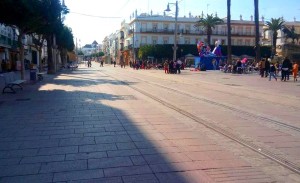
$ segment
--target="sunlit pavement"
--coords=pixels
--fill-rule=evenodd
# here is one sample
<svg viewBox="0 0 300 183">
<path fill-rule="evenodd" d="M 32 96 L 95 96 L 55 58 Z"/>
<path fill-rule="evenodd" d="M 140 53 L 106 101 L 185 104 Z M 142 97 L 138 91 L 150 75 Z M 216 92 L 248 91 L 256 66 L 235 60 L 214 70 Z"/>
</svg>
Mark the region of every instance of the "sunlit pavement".
<svg viewBox="0 0 300 183">
<path fill-rule="evenodd" d="M 144 85 L 123 75 L 123 71 L 134 77 L 134 72 L 143 73 L 147 77 L 153 75 L 159 79 L 170 79 L 175 85 L 181 82 L 191 83 L 197 79 L 202 80 L 200 84 L 196 82 L 191 88 L 198 86 L 195 94 L 207 95 L 216 100 L 224 101 L 231 105 L 242 105 L 234 97 L 227 100 L 211 91 L 206 91 L 204 87 L 211 87 L 223 92 L 238 91 L 240 87 L 242 92 L 252 93 L 251 97 L 259 99 L 259 95 L 254 92 L 262 90 L 266 93 L 270 93 L 269 101 L 274 96 L 281 99 L 286 97 L 288 106 L 299 107 L 299 83 L 274 81 L 270 81 L 255 74 L 247 75 L 236 75 L 221 73 L 217 71 L 199 72 L 183 71 L 181 75 L 164 75 L 163 71 L 157 70 L 137 71 L 127 67 L 123 69 L 109 65 L 100 68 L 95 62 L 91 69 L 82 64 L 79 69 L 74 71 L 65 70 L 54 76 L 46 75 L 44 81 L 25 85 L 24 90 L 13 94 L 5 94 L 0 96 L 0 182 L 128 182 L 246 182 L 285 182 L 284 180 L 295 182 L 300 181 L 299 176 L 286 170 L 277 170 L 276 177 L 269 173 L 268 166 L 272 171 L 273 162 L 262 170 L 242 157 L 248 155 L 259 163 L 259 159 L 255 153 L 249 150 L 243 150 L 245 154 L 241 155 L 239 151 L 231 151 L 219 142 L 220 137 L 224 142 L 233 143 L 227 139 L 214 134 L 202 125 L 195 122 L 158 103 L 129 87 L 128 84 L 145 89 L 154 94 L 161 95 L 161 91 Z M 193 101 L 182 101 L 177 98 L 173 100 L 191 110 L 194 105 Z M 281 117 L 295 123 L 294 115 L 288 115 L 284 113 Z M 208 108 L 202 113 L 219 113 Z M 222 118 L 226 119 L 226 115 L 217 116 L 215 120 Z M 272 112 L 262 107 L 265 113 Z M 254 110 L 249 103 L 249 111 Z M 240 148 L 236 144 L 230 147 Z M 206 116 L 212 120 L 214 116 Z M 262 167 L 266 162 L 261 162 Z M 238 121 L 229 121 L 233 123 Z"/>
</svg>

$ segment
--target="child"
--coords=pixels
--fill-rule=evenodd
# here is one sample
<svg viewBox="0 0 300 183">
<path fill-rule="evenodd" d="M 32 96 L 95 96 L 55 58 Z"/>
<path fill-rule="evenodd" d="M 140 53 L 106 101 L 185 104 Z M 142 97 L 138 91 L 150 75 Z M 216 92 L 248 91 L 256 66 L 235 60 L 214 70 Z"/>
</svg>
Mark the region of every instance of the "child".
<svg viewBox="0 0 300 183">
<path fill-rule="evenodd" d="M 297 80 L 298 71 L 300 71 L 298 69 L 299 67 L 297 63 L 295 62 L 294 62 L 292 70 L 292 73 L 294 78 L 294 82 L 298 81 Z"/>
</svg>

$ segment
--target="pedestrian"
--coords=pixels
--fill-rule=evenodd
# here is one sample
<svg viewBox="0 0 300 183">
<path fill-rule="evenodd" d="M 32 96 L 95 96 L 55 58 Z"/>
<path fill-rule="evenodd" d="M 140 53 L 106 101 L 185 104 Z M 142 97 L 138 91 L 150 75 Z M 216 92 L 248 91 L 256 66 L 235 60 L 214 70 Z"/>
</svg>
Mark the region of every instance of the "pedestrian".
<svg viewBox="0 0 300 183">
<path fill-rule="evenodd" d="M 116 66 L 116 61 L 113 61 L 114 67 Z"/>
<path fill-rule="evenodd" d="M 174 68 L 173 70 L 174 63 L 175 62 L 171 61 L 169 63 L 169 72 L 170 74 L 174 74 Z"/>
<path fill-rule="evenodd" d="M 91 60 L 89 58 L 87 65 L 88 63 L 88 67 L 91 67 Z"/>
<path fill-rule="evenodd" d="M 265 66 L 265 77 L 268 77 L 268 75 L 270 72 L 270 59 L 266 59 Z"/>
<path fill-rule="evenodd" d="M 169 74 L 169 67 L 168 69 L 169 64 L 167 60 L 164 62 L 164 68 L 165 74 Z"/>
<path fill-rule="evenodd" d="M 264 77 L 265 67 L 265 63 L 266 63 L 265 59 L 262 59 L 259 63 L 259 68 L 261 77 Z"/>
<path fill-rule="evenodd" d="M 103 60 L 101 60 L 100 63 L 100 67 L 103 67 Z"/>
<path fill-rule="evenodd" d="M 272 63 L 270 64 L 269 75 L 269 81 L 271 81 L 271 79 L 272 75 L 275 79 L 277 82 L 277 78 L 275 72 L 276 74 L 276 69 L 274 64 Z"/>
<path fill-rule="evenodd" d="M 298 81 L 297 80 L 297 76 L 299 71 L 299 65 L 295 62 L 294 62 L 292 70 L 293 78 L 294 78 L 294 82 Z"/>
<path fill-rule="evenodd" d="M 182 62 L 179 58 L 176 63 L 176 68 L 177 72 L 175 73 L 180 74 L 181 72 L 181 66 Z"/>
<path fill-rule="evenodd" d="M 285 56 L 285 58 L 282 64 L 281 71 L 281 81 L 285 81 L 287 80 L 287 76 L 289 73 L 290 61 L 287 56 L 286 58 Z"/>
</svg>

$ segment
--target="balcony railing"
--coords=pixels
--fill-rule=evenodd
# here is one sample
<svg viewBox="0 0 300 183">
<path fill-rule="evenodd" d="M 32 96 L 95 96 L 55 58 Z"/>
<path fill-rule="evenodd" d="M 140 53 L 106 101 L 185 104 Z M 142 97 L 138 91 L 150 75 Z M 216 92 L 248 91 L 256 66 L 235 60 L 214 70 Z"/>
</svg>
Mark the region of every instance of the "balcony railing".
<svg viewBox="0 0 300 183">
<path fill-rule="evenodd" d="M 141 28 L 140 31 L 142 33 L 150 33 L 167 34 L 174 34 L 175 29 L 159 29 L 151 28 L 145 29 L 147 28 Z M 200 30 L 189 30 L 181 29 L 177 32 L 180 33 L 184 35 L 206 35 L 206 31 Z M 255 33 L 251 32 L 236 32 L 236 31 L 231 33 L 233 37 L 234 36 L 255 36 Z M 216 35 L 227 36 L 227 31 L 214 31 L 213 30 L 212 35 Z M 261 32 L 260 35 L 262 35 Z"/>
</svg>

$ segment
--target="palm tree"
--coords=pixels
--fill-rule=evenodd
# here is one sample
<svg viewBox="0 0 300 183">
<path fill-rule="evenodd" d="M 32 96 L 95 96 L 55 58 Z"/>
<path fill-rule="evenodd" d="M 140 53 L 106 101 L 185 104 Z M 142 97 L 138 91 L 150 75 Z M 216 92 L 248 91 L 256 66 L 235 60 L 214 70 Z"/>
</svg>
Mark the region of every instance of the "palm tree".
<svg viewBox="0 0 300 183">
<path fill-rule="evenodd" d="M 276 51 L 276 40 L 277 42 L 278 33 L 277 31 L 282 29 L 283 27 L 284 29 L 284 20 L 281 18 L 271 18 L 271 20 L 266 22 L 267 29 L 264 31 L 271 31 L 272 33 L 272 55 L 275 55 Z"/>
<path fill-rule="evenodd" d="M 232 60 L 231 55 L 232 51 L 231 46 L 231 0 L 227 0 L 227 33 L 228 31 L 227 38 L 228 42 L 227 47 L 227 56 L 228 54 L 227 59 L 228 63 L 231 63 L 231 58 Z"/>
<path fill-rule="evenodd" d="M 283 26 L 283 29 L 282 30 L 286 37 L 285 41 L 289 40 L 287 39 L 292 39 L 292 44 L 295 44 L 295 38 L 297 41 L 298 42 L 300 38 L 300 34 L 297 34 L 295 31 L 295 29 L 293 25 L 291 28 L 286 27 L 288 26 Z"/>
<path fill-rule="evenodd" d="M 223 24 L 224 22 L 223 20 L 216 16 L 213 16 L 213 14 L 209 15 L 207 13 L 207 17 L 205 17 L 207 18 L 201 17 L 199 21 L 198 20 L 194 26 L 197 27 L 201 27 L 206 30 L 207 38 L 207 42 L 209 46 L 210 44 L 210 40 L 212 32 L 212 31 L 215 27 L 216 25 Z"/>
<path fill-rule="evenodd" d="M 255 48 L 256 58 L 256 62 L 260 61 L 260 46 L 259 41 L 260 43 L 259 27 L 259 0 L 254 0 L 254 6 L 255 28 Z"/>
</svg>

